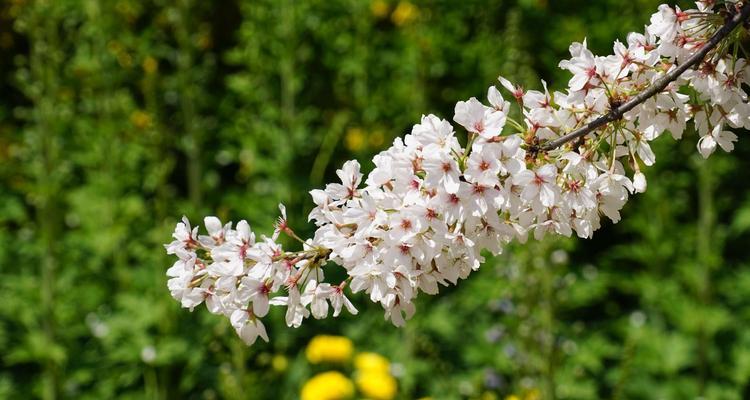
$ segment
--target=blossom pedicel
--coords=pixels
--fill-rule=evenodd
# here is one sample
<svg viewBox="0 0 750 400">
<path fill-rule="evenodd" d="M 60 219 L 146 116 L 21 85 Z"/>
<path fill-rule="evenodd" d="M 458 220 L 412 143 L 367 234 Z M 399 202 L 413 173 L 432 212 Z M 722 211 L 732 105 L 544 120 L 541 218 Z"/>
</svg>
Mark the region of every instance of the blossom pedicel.
<svg viewBox="0 0 750 400">
<path fill-rule="evenodd" d="M 341 181 L 311 192 L 315 206 L 308 218 L 318 226 L 313 238 L 301 241 L 288 225 L 284 209 L 272 237 L 256 238 L 247 221 L 223 224 L 215 217 L 204 218 L 207 235 L 199 235 L 185 218 L 177 225 L 167 252 L 179 258 L 167 272 L 170 294 L 189 310 L 204 302 L 210 312 L 227 316 L 240 337 L 249 345 L 259 337 L 268 340 L 262 320 L 271 305 L 286 307 L 286 324 L 298 328 L 306 317 L 338 316 L 344 308 L 354 315 L 358 312 L 343 292 L 363 292 L 385 309 L 385 316 L 399 327 L 415 313 L 414 300 L 420 292 L 437 294 L 441 286 L 457 283 L 482 265 L 482 249 L 497 255 L 510 240 L 526 241 L 528 234 L 539 240 L 547 233 L 588 238 L 600 227 L 602 215 L 616 223 L 630 194 L 646 190 L 646 179 L 641 169 L 656 162 L 648 142 L 668 131 L 678 140 L 691 119 L 699 136 L 698 151 L 706 158 L 718 148 L 731 152 L 737 136 L 726 128 L 750 128 L 750 104 L 741 86 L 750 74 L 745 59 L 736 57 L 737 35 L 731 36 L 696 67 L 685 72 L 660 92 L 599 129 L 554 149 L 544 149 L 543 144 L 576 130 L 638 94 L 700 50 L 729 17 L 747 5 L 731 1 L 719 6 L 713 1 L 699 1 L 693 11 L 661 5 L 643 34 L 630 32 L 625 43 L 616 40 L 612 56 L 594 56 L 584 41 L 570 46 L 571 57 L 558 65 L 572 73 L 567 91 L 550 93 L 543 81 L 543 91 L 524 90 L 501 76 L 498 80 L 521 110 L 523 121 L 514 121 L 509 115 L 511 105 L 494 85 L 487 90 L 487 106 L 475 98 L 456 103 L 454 121 L 468 132 L 468 145 L 462 147 L 450 122 L 433 115 L 424 116 L 403 139 L 397 138 L 391 147 L 373 158 L 375 167 L 365 179 L 357 161 L 347 161 L 337 173 Z M 323 268 L 329 261 L 342 266 L 349 276 L 341 283 L 326 283 Z M 304 243 L 302 251 L 286 252 L 276 240 L 282 232 Z"/>
</svg>

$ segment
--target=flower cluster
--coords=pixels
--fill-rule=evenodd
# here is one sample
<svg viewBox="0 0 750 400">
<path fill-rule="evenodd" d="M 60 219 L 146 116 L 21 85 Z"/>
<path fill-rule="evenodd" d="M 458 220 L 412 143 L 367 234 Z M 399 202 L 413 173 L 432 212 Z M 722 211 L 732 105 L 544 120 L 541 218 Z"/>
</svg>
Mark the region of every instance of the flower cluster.
<svg viewBox="0 0 750 400">
<path fill-rule="evenodd" d="M 398 364 L 392 366 L 389 360 L 380 354 L 369 352 L 358 352 L 355 356 L 353 342 L 348 337 L 320 335 L 314 337 L 308 344 L 305 352 L 308 360 L 312 364 L 336 364 L 337 369 L 345 369 L 349 366 L 353 366 L 352 381 L 340 372 L 330 371 L 319 373 L 308 380 L 303 386 L 301 392 L 301 400 L 340 400 L 354 397 L 355 386 L 361 397 L 373 400 L 390 400 L 396 397 L 398 390 L 398 384 L 396 378 L 397 372 L 403 369 Z"/>
<path fill-rule="evenodd" d="M 738 137 L 726 128 L 750 128 L 750 106 L 743 86 L 750 73 L 744 59 L 737 56 L 737 36 L 730 36 L 695 68 L 685 72 L 653 96 L 593 132 L 550 150 L 543 145 L 577 130 L 641 93 L 705 46 L 727 18 L 745 6 L 740 2 L 725 2 L 723 12 L 714 12 L 714 1 L 699 1 L 692 11 L 661 5 L 643 34 L 629 33 L 625 44 L 616 40 L 611 56 L 595 56 L 584 41 L 570 46 L 571 57 L 558 65 L 572 74 L 566 91 L 550 92 L 542 81 L 543 90 L 525 90 L 500 76 L 500 85 L 509 92 L 507 101 L 494 85 L 487 90 L 487 105 L 474 98 L 456 103 L 453 121 L 466 131 L 466 145 L 462 145 L 451 122 L 432 115 L 424 116 L 411 132 L 374 158 L 374 168 L 365 178 L 357 161 L 348 161 L 337 173 L 341 181 L 311 192 L 315 206 L 309 217 L 318 227 L 313 238 L 304 242 L 295 236 L 283 214 L 272 237 L 256 241 L 245 220 L 233 229 L 212 216 L 205 220 L 208 236 L 198 236 L 186 220 L 178 224 L 168 252 L 180 258 L 168 272 L 170 292 L 189 309 L 204 301 L 211 312 L 227 315 L 240 336 L 248 343 L 267 335 L 259 319 L 268 312 L 269 304 L 287 306 L 286 323 L 297 328 L 305 317 L 325 318 L 331 307 L 335 317 L 345 308 L 356 314 L 343 289 L 365 293 L 384 308 L 386 317 L 399 327 L 415 312 L 414 300 L 420 292 L 437 295 L 440 286 L 455 284 L 481 266 L 483 249 L 497 255 L 510 240 L 525 241 L 530 234 L 537 239 L 549 234 L 590 238 L 605 217 L 616 223 L 629 195 L 646 190 L 646 179 L 641 169 L 656 162 L 649 143 L 667 131 L 677 140 L 690 125 L 698 132 L 698 151 L 706 158 L 718 147 L 729 152 Z M 330 261 L 346 269 L 347 279 L 335 285 L 324 282 L 323 267 Z M 302 252 L 285 252 L 275 240 L 282 232 L 304 243 Z"/>
<path fill-rule="evenodd" d="M 322 267 L 330 251 L 304 242 L 305 250 L 298 252 L 285 252 L 277 241 L 281 231 L 297 237 L 287 225 L 285 208 L 280 206 L 282 215 L 271 238 L 263 237 L 258 242 L 247 221 L 241 220 L 233 230 L 231 222 L 223 225 L 217 217 L 205 217 L 204 222 L 209 235 L 198 235 L 198 227 L 192 228 L 186 218 L 176 226 L 172 242 L 166 245 L 167 253 L 176 255 L 178 259 L 167 272 L 169 289 L 173 297 L 181 302 L 182 306 L 191 310 L 204 302 L 210 312 L 227 316 L 238 334 L 249 346 L 260 337 L 268 341 L 266 330 L 261 320 L 269 311 L 270 305 L 287 306 L 286 321 L 290 327 L 299 327 L 304 319 L 312 314 L 316 318 L 326 318 L 329 312 L 329 301 L 335 317 L 339 315 L 344 306 L 354 315 L 358 312 L 344 294 L 343 285 L 335 286 L 322 282 L 324 278 Z M 283 289 L 287 292 L 286 296 L 275 295 Z"/>
</svg>

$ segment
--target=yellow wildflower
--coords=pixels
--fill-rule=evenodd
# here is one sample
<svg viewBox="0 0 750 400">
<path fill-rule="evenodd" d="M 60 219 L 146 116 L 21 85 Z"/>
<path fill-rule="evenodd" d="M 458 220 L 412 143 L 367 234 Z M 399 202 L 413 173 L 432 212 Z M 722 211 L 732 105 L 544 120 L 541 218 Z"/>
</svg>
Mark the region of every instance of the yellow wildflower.
<svg viewBox="0 0 750 400">
<path fill-rule="evenodd" d="M 287 369 L 288 365 L 288 361 L 286 357 L 283 355 L 278 355 L 278 354 L 273 356 L 271 360 L 271 365 L 274 370 L 278 372 L 283 372 Z"/>
<path fill-rule="evenodd" d="M 353 351 L 353 345 L 350 339 L 340 336 L 318 335 L 311 340 L 306 349 L 306 357 L 311 363 L 316 364 L 323 362 L 343 363 L 347 361 L 351 358 Z"/>
<path fill-rule="evenodd" d="M 526 392 L 523 398 L 525 400 L 540 400 L 541 398 L 541 393 L 539 389 L 534 388 Z"/>
<path fill-rule="evenodd" d="M 383 18 L 387 15 L 389 10 L 389 6 L 387 2 L 383 0 L 375 0 L 371 2 L 371 12 L 375 17 L 379 18 Z"/>
<path fill-rule="evenodd" d="M 364 352 L 356 355 L 354 362 L 355 367 L 362 373 L 372 372 L 384 374 L 388 374 L 390 369 L 390 363 L 386 358 L 376 353 L 368 352 Z"/>
<path fill-rule="evenodd" d="M 144 60 L 142 64 L 142 67 L 145 73 L 149 75 L 154 74 L 158 69 L 158 61 L 154 58 L 150 56 L 149 56 L 144 59 Z"/>
<path fill-rule="evenodd" d="M 356 379 L 356 383 L 359 390 L 366 398 L 374 400 L 390 400 L 395 397 L 397 390 L 397 382 L 390 374 L 377 371 L 360 371 Z"/>
<path fill-rule="evenodd" d="M 406 25 L 416 19 L 419 13 L 418 8 L 413 4 L 408 1 L 400 1 L 399 3 L 391 15 L 391 19 L 394 24 L 398 26 Z"/>
<path fill-rule="evenodd" d="M 351 128 L 346 131 L 345 142 L 346 148 L 350 151 L 356 152 L 361 150 L 364 148 L 366 137 L 365 133 L 362 129 L 358 128 Z"/>
<path fill-rule="evenodd" d="M 354 394 L 354 387 L 352 383 L 349 379 L 339 372 L 333 371 L 329 371 L 314 376 L 304 384 L 301 393 L 301 400 L 342 400 L 351 398 Z"/>
<path fill-rule="evenodd" d="M 144 129 L 150 127 L 152 122 L 151 116 L 146 112 L 141 110 L 137 110 L 132 112 L 130 116 L 130 121 L 136 128 L 140 129 Z"/>
</svg>

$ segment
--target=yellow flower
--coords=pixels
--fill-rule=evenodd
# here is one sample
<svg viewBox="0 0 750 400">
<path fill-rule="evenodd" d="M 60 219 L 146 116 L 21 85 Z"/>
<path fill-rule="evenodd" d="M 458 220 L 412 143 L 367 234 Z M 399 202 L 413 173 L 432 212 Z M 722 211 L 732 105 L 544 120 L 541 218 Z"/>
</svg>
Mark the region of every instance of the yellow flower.
<svg viewBox="0 0 750 400">
<path fill-rule="evenodd" d="M 288 361 L 286 357 L 282 355 L 274 355 L 272 359 L 271 360 L 271 365 L 274 370 L 278 372 L 283 372 L 287 369 L 288 365 Z"/>
<path fill-rule="evenodd" d="M 334 336 L 320 335 L 313 338 L 308 345 L 306 349 L 306 356 L 309 361 L 314 364 L 325 362 L 342 363 L 347 361 L 351 358 L 353 351 L 353 345 L 350 339 L 340 336 Z"/>
<path fill-rule="evenodd" d="M 523 398 L 525 400 L 540 400 L 541 398 L 541 394 L 539 390 L 539 389 L 534 388 L 526 392 Z"/>
<path fill-rule="evenodd" d="M 389 6 L 387 2 L 383 0 L 372 0 L 370 8 L 374 17 L 381 18 L 387 16 L 389 10 Z"/>
<path fill-rule="evenodd" d="M 506 396 L 504 400 L 520 400 L 520 398 L 518 396 L 514 395 L 509 395 L 507 396 Z"/>
<path fill-rule="evenodd" d="M 354 362 L 355 367 L 362 373 L 371 372 L 385 374 L 389 374 L 390 364 L 386 358 L 376 353 L 368 352 L 364 352 L 356 355 Z"/>
<path fill-rule="evenodd" d="M 144 60 L 142 64 L 142 67 L 145 73 L 149 75 L 154 74 L 158 69 L 158 61 L 154 58 L 150 56 L 149 56 L 144 59 Z"/>
<path fill-rule="evenodd" d="M 346 148 L 350 151 L 356 152 L 362 150 L 365 145 L 366 137 L 365 133 L 362 129 L 358 128 L 351 128 L 346 131 L 345 142 Z"/>
<path fill-rule="evenodd" d="M 395 397 L 397 390 L 397 382 L 390 374 L 376 371 L 363 371 L 361 369 L 356 379 L 356 384 L 360 391 L 366 398 L 374 400 L 390 400 Z"/>
<path fill-rule="evenodd" d="M 130 122 L 136 127 L 140 129 L 144 129 L 150 127 L 152 121 L 151 116 L 146 112 L 141 110 L 137 110 L 132 112 L 130 116 Z"/>
<path fill-rule="evenodd" d="M 404 25 L 409 23 L 416 19 L 419 13 L 418 8 L 413 4 L 407 1 L 401 1 L 397 6 L 391 15 L 391 19 L 394 24 L 398 26 Z"/>
<path fill-rule="evenodd" d="M 354 387 L 352 383 L 349 379 L 339 372 L 333 371 L 329 371 L 316 375 L 306 382 L 303 387 L 301 393 L 301 400 L 341 400 L 351 398 L 354 394 Z"/>
</svg>

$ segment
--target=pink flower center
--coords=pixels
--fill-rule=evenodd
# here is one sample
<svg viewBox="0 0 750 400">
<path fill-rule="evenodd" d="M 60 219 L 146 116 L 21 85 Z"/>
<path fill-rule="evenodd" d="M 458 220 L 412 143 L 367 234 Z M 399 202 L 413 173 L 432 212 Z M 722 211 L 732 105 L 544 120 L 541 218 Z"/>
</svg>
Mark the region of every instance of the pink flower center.
<svg viewBox="0 0 750 400">
<path fill-rule="evenodd" d="M 410 246 L 409 246 L 406 244 L 401 244 L 399 247 L 402 254 L 409 254 L 409 252 Z"/>
<path fill-rule="evenodd" d="M 540 186 L 545 183 L 546 183 L 545 178 L 535 173 L 534 180 L 533 179 L 534 184 Z"/>
<path fill-rule="evenodd" d="M 476 132 L 480 133 L 484 131 L 484 126 L 482 121 L 478 121 L 480 122 L 476 122 L 473 127 Z"/>
</svg>

